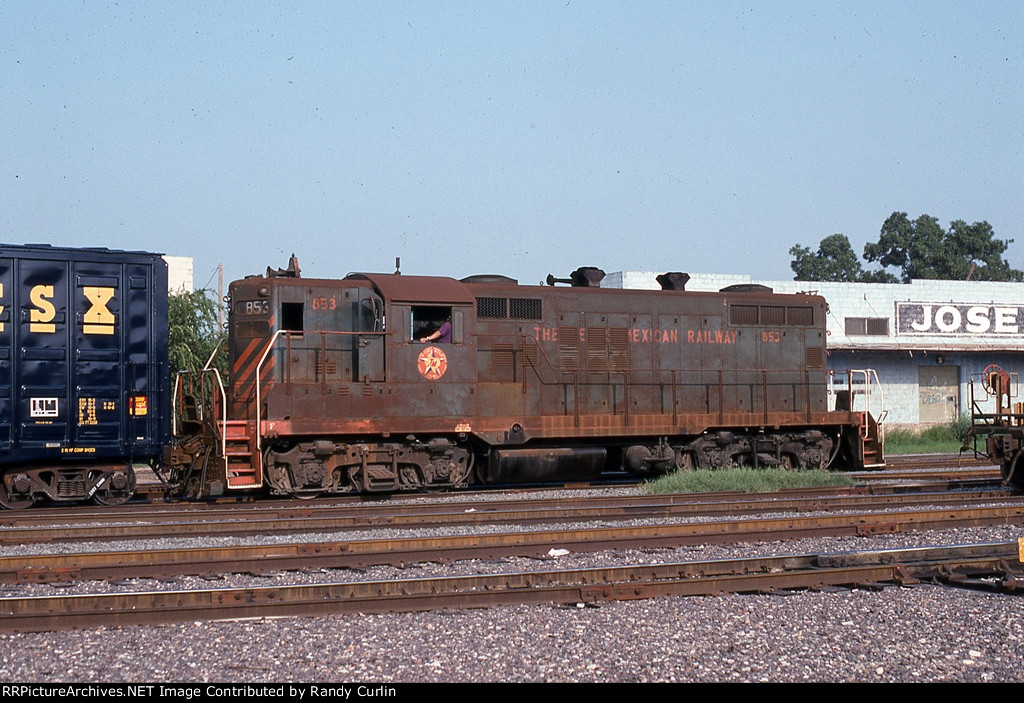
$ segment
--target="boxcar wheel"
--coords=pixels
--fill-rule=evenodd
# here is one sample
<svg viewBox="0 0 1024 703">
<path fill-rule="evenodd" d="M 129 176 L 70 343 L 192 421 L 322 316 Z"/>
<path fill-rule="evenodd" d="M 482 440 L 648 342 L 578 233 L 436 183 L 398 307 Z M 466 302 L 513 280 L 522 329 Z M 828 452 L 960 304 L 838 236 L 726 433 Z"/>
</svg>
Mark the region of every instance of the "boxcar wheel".
<svg viewBox="0 0 1024 703">
<path fill-rule="evenodd" d="M 28 481 L 27 477 L 23 473 L 20 477 L 12 474 L 4 475 L 0 481 L 0 506 L 9 510 L 19 510 L 29 508 L 34 504 L 35 500 L 30 491 L 30 484 L 23 490 L 19 491 L 15 489 L 15 483 L 20 478 Z"/>
<path fill-rule="evenodd" d="M 136 487 L 136 477 L 133 469 L 130 465 L 126 470 L 120 470 L 113 471 L 106 475 L 103 483 L 92 497 L 95 503 L 105 506 L 117 506 L 126 503 L 134 494 Z"/>
</svg>

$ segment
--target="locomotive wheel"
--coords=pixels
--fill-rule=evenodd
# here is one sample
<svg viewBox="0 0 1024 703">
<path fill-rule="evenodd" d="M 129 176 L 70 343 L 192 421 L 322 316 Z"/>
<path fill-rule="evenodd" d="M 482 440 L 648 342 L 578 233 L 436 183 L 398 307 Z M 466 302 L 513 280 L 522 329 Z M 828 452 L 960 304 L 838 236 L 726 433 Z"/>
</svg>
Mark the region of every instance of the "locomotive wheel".
<svg viewBox="0 0 1024 703">
<path fill-rule="evenodd" d="M 15 478 L 11 475 L 6 475 L 0 481 L 0 506 L 9 510 L 19 510 L 31 507 L 35 503 L 35 498 L 30 494 L 21 493 L 17 494 L 13 491 L 10 484 Z"/>
<path fill-rule="evenodd" d="M 289 493 L 290 496 L 299 500 L 305 500 L 307 501 L 316 499 L 320 497 L 324 494 L 324 491 L 312 491 L 310 492 L 293 492 Z"/>
<path fill-rule="evenodd" d="M 126 503 L 134 494 L 136 487 L 136 477 L 132 467 L 128 466 L 127 471 L 119 470 L 111 472 L 105 477 L 105 482 L 92 497 L 95 503 L 105 506 L 117 506 Z"/>
</svg>

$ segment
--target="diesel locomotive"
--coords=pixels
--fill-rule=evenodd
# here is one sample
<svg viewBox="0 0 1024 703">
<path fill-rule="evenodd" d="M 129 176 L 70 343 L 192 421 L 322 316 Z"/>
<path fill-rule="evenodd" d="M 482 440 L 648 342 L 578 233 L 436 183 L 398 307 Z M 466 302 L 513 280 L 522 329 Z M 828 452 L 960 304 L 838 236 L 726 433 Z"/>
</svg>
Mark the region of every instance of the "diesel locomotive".
<svg viewBox="0 0 1024 703">
<path fill-rule="evenodd" d="M 173 395 L 175 444 L 168 446 L 159 471 L 176 495 L 196 497 L 262 490 L 304 498 L 333 493 L 441 489 L 470 484 L 589 480 L 612 468 L 647 475 L 679 469 L 744 465 L 853 470 L 884 467 L 882 431 L 867 403 L 877 380 L 869 370 L 832 373 L 826 367 L 826 300 L 813 294 L 781 295 L 759 286 L 732 287 L 716 293 L 686 291 L 686 273 L 659 275 L 660 291 L 601 289 L 602 271 L 581 267 L 568 278 L 533 287 L 496 274 L 464 278 L 356 273 L 339 280 L 303 279 L 294 255 L 288 267 L 230 284 L 227 378 L 214 369 L 178 376 Z"/>
<path fill-rule="evenodd" d="M 564 280 L 549 277 L 548 285 L 524 285 L 504 276 L 443 277 L 356 273 L 339 280 L 302 279 L 294 256 L 288 267 L 231 283 L 228 304 L 227 374 L 210 365 L 201 372 L 172 374 L 168 364 L 167 268 L 159 254 L 0 244 L 0 506 L 18 510 L 39 501 L 123 503 L 135 492 L 135 465 L 149 464 L 174 496 L 201 497 L 250 492 L 310 497 L 325 494 L 449 488 L 464 485 L 589 480 L 608 470 L 648 475 L 679 469 L 736 465 L 859 469 L 884 467 L 882 430 L 870 405 L 877 380 L 870 371 L 832 372 L 826 368 L 825 300 L 812 294 L 779 295 L 759 286 L 732 287 L 716 293 L 686 291 L 687 274 L 664 273 L 659 291 L 602 289 L 602 271 L 583 267 Z"/>
</svg>

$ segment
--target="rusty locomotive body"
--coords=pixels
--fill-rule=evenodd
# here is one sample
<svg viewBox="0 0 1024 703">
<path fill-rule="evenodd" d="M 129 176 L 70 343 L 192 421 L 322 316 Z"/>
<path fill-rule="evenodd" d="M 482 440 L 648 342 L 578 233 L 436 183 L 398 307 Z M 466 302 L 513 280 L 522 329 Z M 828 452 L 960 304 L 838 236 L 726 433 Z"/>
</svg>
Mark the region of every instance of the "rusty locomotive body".
<svg viewBox="0 0 1024 703">
<path fill-rule="evenodd" d="M 869 372 L 854 372 L 840 385 L 826 367 L 825 300 L 815 295 L 778 295 L 761 288 L 708 293 L 685 291 L 685 274 L 663 274 L 659 291 L 603 289 L 598 269 L 577 269 L 565 285 L 523 286 L 504 276 L 476 276 L 461 280 L 393 274 L 351 274 L 340 280 L 301 279 L 295 261 L 289 269 L 232 283 L 229 298 L 229 382 L 210 369 L 202 377 L 180 376 L 175 395 L 176 433 L 180 438 L 165 460 L 166 479 L 181 495 L 200 496 L 258 489 L 304 497 L 336 492 L 442 488 L 467 484 L 589 479 L 610 468 L 641 474 L 735 464 L 858 469 L 884 465 L 879 427 L 871 413 L 856 406 L 871 385 Z"/>
</svg>

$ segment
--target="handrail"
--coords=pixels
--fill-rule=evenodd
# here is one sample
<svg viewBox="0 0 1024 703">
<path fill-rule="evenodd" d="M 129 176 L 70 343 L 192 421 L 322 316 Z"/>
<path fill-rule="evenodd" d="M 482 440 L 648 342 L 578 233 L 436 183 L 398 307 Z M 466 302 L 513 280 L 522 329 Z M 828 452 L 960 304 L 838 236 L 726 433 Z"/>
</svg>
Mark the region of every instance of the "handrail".
<svg viewBox="0 0 1024 703">
<path fill-rule="evenodd" d="M 207 361 L 202 370 L 205 371 L 210 368 L 214 358 L 220 349 L 226 338 L 222 338 L 217 344 L 211 353 Z"/>
<path fill-rule="evenodd" d="M 1000 385 L 1000 392 L 995 392 L 986 382 L 987 374 L 983 372 L 970 374 L 967 382 L 969 394 L 969 399 L 972 425 L 999 426 L 1016 426 L 1024 424 L 1024 415 L 1020 411 L 1020 404 L 1012 401 L 1020 396 L 1020 381 L 1018 372 L 1005 372 L 1000 369 L 1008 381 L 1005 389 Z M 994 400 L 994 412 L 986 412 L 982 405 Z M 1003 407 L 999 396 L 1000 394 L 1008 400 L 1007 405 Z M 976 388 L 980 383 L 982 394 L 977 393 Z"/>
<path fill-rule="evenodd" d="M 328 336 L 375 336 L 382 337 L 387 335 L 387 331 L 345 331 L 323 330 L 291 330 L 279 329 L 274 332 L 256 365 L 255 376 L 253 381 L 255 388 L 256 414 L 255 418 L 256 428 L 256 442 L 257 456 L 256 460 L 259 464 L 260 471 L 262 471 L 262 425 L 261 379 L 264 364 L 275 346 L 279 338 L 283 336 L 290 341 L 292 337 L 299 337 L 307 335 L 321 335 L 324 339 Z"/>
<path fill-rule="evenodd" d="M 861 423 L 860 434 L 862 439 L 867 439 L 870 432 L 867 416 L 874 418 L 877 426 L 879 443 L 884 445 L 884 424 L 882 420 L 884 416 L 884 391 L 875 369 L 848 369 L 846 372 L 850 388 L 850 412 L 859 412 L 864 416 Z M 855 376 L 863 378 L 865 407 L 863 411 L 857 410 L 854 406 L 855 394 L 853 389 Z M 874 393 L 879 396 L 877 404 L 881 412 L 875 413 Z M 832 390 L 830 381 L 830 392 Z"/>
<path fill-rule="evenodd" d="M 260 470 L 262 471 L 262 442 L 261 419 L 261 377 L 263 364 L 275 345 L 276 341 L 282 334 L 287 334 L 286 330 L 279 329 L 275 331 L 256 366 L 254 382 L 256 402 L 256 448 L 257 450 L 255 460 L 259 465 Z"/>
<path fill-rule="evenodd" d="M 203 369 L 204 376 L 212 371 L 219 390 L 221 401 L 222 427 L 221 425 L 221 456 L 225 462 L 225 471 L 227 468 L 227 434 L 226 430 L 227 424 L 227 408 L 228 404 L 225 390 L 219 370 L 214 367 Z"/>
<path fill-rule="evenodd" d="M 179 386 L 182 386 L 182 379 L 183 375 L 190 372 L 182 370 L 176 373 L 172 393 L 172 437 L 178 437 L 178 412 L 177 403 Z"/>
</svg>

